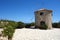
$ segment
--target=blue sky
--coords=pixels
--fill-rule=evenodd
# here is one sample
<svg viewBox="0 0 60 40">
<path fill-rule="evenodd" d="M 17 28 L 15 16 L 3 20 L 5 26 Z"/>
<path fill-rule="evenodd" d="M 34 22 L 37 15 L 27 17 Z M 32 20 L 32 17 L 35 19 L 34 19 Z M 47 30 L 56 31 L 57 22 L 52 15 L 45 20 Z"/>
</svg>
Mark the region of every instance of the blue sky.
<svg viewBox="0 0 60 40">
<path fill-rule="evenodd" d="M 40 8 L 44 8 L 48 9 L 53 10 L 52 14 L 53 14 L 52 18 L 52 22 L 56 22 L 60 21 L 60 0 L 0 0 L 0 19 L 5 19 L 17 21 L 21 21 L 27 23 L 36 21 L 35 20 L 34 15 L 34 11 L 40 9 Z"/>
</svg>

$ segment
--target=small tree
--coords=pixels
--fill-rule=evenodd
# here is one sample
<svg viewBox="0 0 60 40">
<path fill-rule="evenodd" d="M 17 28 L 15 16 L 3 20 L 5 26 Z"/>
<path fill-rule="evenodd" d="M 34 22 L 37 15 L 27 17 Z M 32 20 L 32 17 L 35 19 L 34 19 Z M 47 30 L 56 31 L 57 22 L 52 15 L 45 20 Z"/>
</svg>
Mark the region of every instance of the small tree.
<svg viewBox="0 0 60 40">
<path fill-rule="evenodd" d="M 47 29 L 49 27 L 45 24 L 42 25 L 38 28 L 43 29 Z"/>
<path fill-rule="evenodd" d="M 32 26 L 34 26 L 36 24 L 33 22 L 29 24 Z"/>
<path fill-rule="evenodd" d="M 24 26 L 27 28 L 31 28 L 30 27 L 35 25 L 35 23 L 33 21 L 32 23 L 28 23 Z"/>
<path fill-rule="evenodd" d="M 26 29 L 27 28 L 30 28 L 31 25 L 28 23 L 29 24 L 25 24 Z"/>
<path fill-rule="evenodd" d="M 58 23 L 52 23 L 52 26 L 55 28 L 60 28 L 60 22 L 56 22 Z"/>
<path fill-rule="evenodd" d="M 43 29 L 47 29 L 48 27 L 44 21 L 41 21 L 40 23 L 40 27 L 38 28 Z"/>
<path fill-rule="evenodd" d="M 3 30 L 5 30 L 1 33 L 3 33 L 3 36 L 8 36 L 8 40 L 12 40 L 12 37 L 15 30 L 12 26 L 6 26 L 6 28 L 5 26 Z"/>
<path fill-rule="evenodd" d="M 17 28 L 24 28 L 25 26 L 26 25 L 22 22 L 17 22 Z"/>
<path fill-rule="evenodd" d="M 8 40 L 12 40 L 13 34 L 15 30 L 17 23 L 13 21 L 8 21 L 8 24 L 4 24 L 2 34 L 3 32 L 3 36 L 8 36 Z"/>
</svg>

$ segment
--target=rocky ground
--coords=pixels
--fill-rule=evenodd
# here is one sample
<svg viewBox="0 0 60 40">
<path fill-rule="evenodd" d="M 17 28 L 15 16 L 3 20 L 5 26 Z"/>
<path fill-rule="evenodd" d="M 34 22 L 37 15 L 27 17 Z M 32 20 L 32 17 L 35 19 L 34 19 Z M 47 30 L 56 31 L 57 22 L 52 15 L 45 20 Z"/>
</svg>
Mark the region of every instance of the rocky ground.
<svg viewBox="0 0 60 40">
<path fill-rule="evenodd" d="M 8 37 L 3 37 L 2 34 L 3 29 L 1 27 L 0 29 L 0 40 L 8 40 Z"/>
<path fill-rule="evenodd" d="M 60 29 L 56 28 L 54 28 L 50 30 L 46 30 L 34 29 L 30 29 L 24 28 L 22 29 L 16 29 L 12 40 L 60 40 Z"/>
</svg>

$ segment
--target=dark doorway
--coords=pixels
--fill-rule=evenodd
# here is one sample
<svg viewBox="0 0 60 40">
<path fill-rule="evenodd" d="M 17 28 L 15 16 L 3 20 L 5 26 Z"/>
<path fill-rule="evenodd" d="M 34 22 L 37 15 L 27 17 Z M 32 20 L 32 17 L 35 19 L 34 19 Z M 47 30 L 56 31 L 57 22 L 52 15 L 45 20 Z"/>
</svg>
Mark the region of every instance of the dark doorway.
<svg viewBox="0 0 60 40">
<path fill-rule="evenodd" d="M 40 29 L 47 29 L 48 27 L 43 20 L 42 22 L 41 20 L 40 25 Z"/>
</svg>

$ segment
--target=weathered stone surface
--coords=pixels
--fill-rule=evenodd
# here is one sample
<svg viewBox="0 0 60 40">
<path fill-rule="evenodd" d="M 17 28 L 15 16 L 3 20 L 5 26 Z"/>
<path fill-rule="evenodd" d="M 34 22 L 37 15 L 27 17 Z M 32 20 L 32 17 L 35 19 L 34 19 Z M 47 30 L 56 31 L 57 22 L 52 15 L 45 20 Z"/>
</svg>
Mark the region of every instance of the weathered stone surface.
<svg viewBox="0 0 60 40">
<path fill-rule="evenodd" d="M 12 40 L 60 40 L 60 29 L 56 28 L 52 28 L 51 30 L 46 30 L 34 29 L 28 29 L 30 28 L 26 29 L 28 28 L 24 28 L 22 29 L 16 29 L 14 34 Z"/>
<path fill-rule="evenodd" d="M 40 22 L 42 21 L 46 22 L 45 23 L 48 27 L 48 29 L 51 29 L 52 27 L 52 19 L 51 21 L 52 15 L 52 10 L 42 9 L 41 10 L 35 11 L 35 26 L 40 27 L 41 26 Z M 41 12 L 43 12 L 42 16 L 41 14 L 40 16 Z"/>
</svg>

